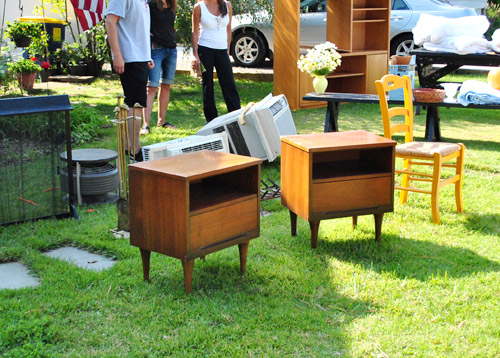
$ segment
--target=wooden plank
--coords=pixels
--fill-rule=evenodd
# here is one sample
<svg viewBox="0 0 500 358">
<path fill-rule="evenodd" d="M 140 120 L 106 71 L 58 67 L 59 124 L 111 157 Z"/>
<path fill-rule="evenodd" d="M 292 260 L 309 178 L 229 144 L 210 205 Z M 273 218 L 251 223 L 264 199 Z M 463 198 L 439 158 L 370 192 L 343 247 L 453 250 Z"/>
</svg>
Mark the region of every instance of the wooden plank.
<svg viewBox="0 0 500 358">
<path fill-rule="evenodd" d="M 290 108 L 293 110 L 300 108 L 299 77 L 299 71 L 296 64 L 300 54 L 300 31 L 299 8 L 299 1 L 295 0 L 281 0 L 274 3 L 274 81 L 274 95 L 284 94 L 287 98 Z"/>
</svg>

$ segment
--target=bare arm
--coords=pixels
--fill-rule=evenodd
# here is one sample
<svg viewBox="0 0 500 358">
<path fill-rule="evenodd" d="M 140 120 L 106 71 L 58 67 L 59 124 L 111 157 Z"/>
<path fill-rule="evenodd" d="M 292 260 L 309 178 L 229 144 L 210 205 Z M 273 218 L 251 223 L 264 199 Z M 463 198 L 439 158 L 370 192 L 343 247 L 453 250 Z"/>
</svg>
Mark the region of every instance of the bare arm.
<svg viewBox="0 0 500 358">
<path fill-rule="evenodd" d="M 192 63 L 193 67 L 197 66 L 200 61 L 198 53 L 199 28 L 200 24 L 201 16 L 201 9 L 199 4 L 197 3 L 194 7 L 192 17 L 192 46 L 194 59 Z"/>
<path fill-rule="evenodd" d="M 227 28 L 227 42 L 228 40 L 227 46 L 227 50 L 228 54 L 230 53 L 230 49 L 232 37 L 231 24 L 232 20 L 232 16 L 233 10 L 232 12 L 232 7 L 229 1 L 225 2 L 227 3 L 228 10 L 229 22 Z"/>
<path fill-rule="evenodd" d="M 109 43 L 113 57 L 113 67 L 115 71 L 119 74 L 124 73 L 124 62 L 119 45 L 118 34 L 116 25 L 119 19 L 118 15 L 110 14 L 106 16 L 105 25 Z"/>
</svg>

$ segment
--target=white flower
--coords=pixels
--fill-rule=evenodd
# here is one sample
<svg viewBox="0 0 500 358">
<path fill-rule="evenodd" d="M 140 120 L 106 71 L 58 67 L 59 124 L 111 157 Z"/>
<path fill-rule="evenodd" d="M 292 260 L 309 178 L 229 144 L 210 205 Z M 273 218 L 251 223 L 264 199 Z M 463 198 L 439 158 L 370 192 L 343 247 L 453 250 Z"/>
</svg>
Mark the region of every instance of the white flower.
<svg viewBox="0 0 500 358">
<path fill-rule="evenodd" d="M 334 71 L 341 63 L 341 55 L 336 50 L 337 48 L 334 43 L 326 42 L 321 44 L 316 45 L 312 49 L 308 49 L 306 55 L 301 55 L 297 63 L 298 67 L 302 72 L 306 72 L 312 75 L 326 75 L 329 73 Z"/>
</svg>

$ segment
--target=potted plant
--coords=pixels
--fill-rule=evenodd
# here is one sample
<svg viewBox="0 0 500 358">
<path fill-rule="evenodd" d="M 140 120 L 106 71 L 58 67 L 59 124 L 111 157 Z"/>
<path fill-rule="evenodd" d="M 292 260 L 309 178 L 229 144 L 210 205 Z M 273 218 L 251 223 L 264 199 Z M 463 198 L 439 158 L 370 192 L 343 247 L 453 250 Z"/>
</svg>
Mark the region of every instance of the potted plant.
<svg viewBox="0 0 500 358">
<path fill-rule="evenodd" d="M 42 69 L 40 73 L 40 77 L 42 82 L 48 82 L 49 74 L 49 68 L 50 70 L 51 65 L 49 61 L 42 61 L 41 64 Z"/>
<path fill-rule="evenodd" d="M 34 37 L 39 36 L 42 30 L 42 24 L 37 22 L 23 21 L 19 21 L 17 20 L 11 23 L 6 21 L 6 37 L 8 37 L 13 41 L 14 41 L 17 47 L 28 47 L 31 42 L 31 38 Z"/>
<path fill-rule="evenodd" d="M 103 23 L 100 23 L 85 32 L 86 44 L 84 50 L 84 54 L 86 59 L 88 75 L 96 77 L 100 75 L 104 62 L 110 62 L 111 58 L 105 30 Z"/>
<path fill-rule="evenodd" d="M 85 76 L 87 73 L 87 65 L 85 59 L 85 55 L 83 50 L 80 44 L 75 42 L 76 43 L 67 43 L 63 45 L 63 49 L 64 55 L 63 55 L 67 60 L 67 67 L 69 75 L 80 76 Z"/>
<path fill-rule="evenodd" d="M 8 65 L 10 71 L 16 74 L 18 82 L 21 88 L 25 90 L 32 90 L 37 73 L 41 71 L 42 67 L 37 64 L 37 59 L 34 57 L 30 59 L 22 59 L 16 62 L 10 63 Z"/>
</svg>

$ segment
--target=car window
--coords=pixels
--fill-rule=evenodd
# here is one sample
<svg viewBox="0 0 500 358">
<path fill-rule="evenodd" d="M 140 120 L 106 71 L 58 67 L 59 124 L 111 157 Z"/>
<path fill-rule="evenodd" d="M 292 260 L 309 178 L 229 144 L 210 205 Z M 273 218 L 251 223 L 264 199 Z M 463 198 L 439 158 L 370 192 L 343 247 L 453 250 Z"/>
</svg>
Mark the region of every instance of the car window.
<svg viewBox="0 0 500 358">
<path fill-rule="evenodd" d="M 409 10 L 409 8 L 405 1 L 401 0 L 393 0 L 392 3 L 392 10 Z"/>
<path fill-rule="evenodd" d="M 326 4 L 327 0 L 302 0 L 300 4 L 300 8 L 302 13 L 321 12 L 325 12 L 326 10 Z"/>
</svg>

